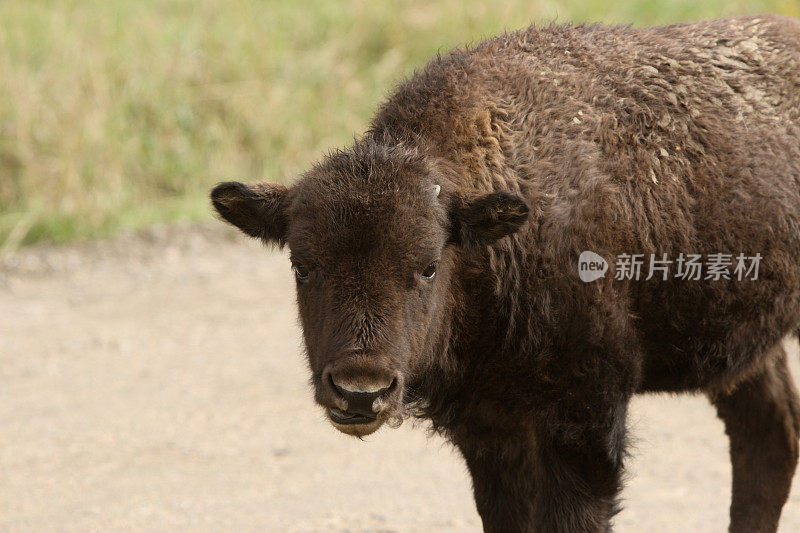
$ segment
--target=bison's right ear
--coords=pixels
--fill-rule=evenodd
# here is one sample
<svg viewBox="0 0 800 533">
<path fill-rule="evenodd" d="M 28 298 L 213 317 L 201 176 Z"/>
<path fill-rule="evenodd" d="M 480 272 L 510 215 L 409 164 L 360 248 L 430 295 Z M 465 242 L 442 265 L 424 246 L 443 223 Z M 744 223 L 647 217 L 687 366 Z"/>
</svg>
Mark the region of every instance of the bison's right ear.
<svg viewBox="0 0 800 533">
<path fill-rule="evenodd" d="M 288 222 L 287 205 L 287 188 L 281 185 L 266 182 L 251 184 L 246 184 L 238 182 L 225 182 L 217 185 L 211 192 L 211 199 L 213 206 L 223 219 L 235 226 L 249 236 L 259 238 L 266 242 L 284 244 L 286 236 Z"/>
<path fill-rule="evenodd" d="M 515 195 L 501 192 L 486 195 L 457 198 L 451 210 L 451 241 L 455 243 L 466 247 L 487 245 L 507 235 L 514 233 L 519 230 L 528 218 L 529 208 L 523 199 Z"/>
</svg>

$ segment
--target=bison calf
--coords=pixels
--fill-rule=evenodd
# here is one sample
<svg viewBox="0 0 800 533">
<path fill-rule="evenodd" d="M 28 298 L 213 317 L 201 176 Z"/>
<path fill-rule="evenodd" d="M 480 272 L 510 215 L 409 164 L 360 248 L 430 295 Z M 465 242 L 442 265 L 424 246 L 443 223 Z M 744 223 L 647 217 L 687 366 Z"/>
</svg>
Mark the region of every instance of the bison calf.
<svg viewBox="0 0 800 533">
<path fill-rule="evenodd" d="M 714 403 L 730 437 L 733 469 L 731 531 L 773 531 L 786 499 L 797 460 L 800 414 L 780 340 L 800 326 L 800 23 L 790 18 L 755 16 L 651 28 L 551 25 L 508 34 L 437 58 L 401 85 L 379 110 L 365 135 L 348 148 L 330 154 L 289 188 L 271 183 L 220 183 L 211 194 L 218 214 L 250 236 L 289 247 L 297 285 L 297 298 L 316 398 L 337 430 L 359 437 L 374 432 L 385 422 L 414 416 L 426 418 L 461 451 L 471 474 L 477 507 L 487 531 L 605 531 L 617 510 L 626 441 L 626 407 L 634 393 L 701 391 Z M 673 267 L 639 276 L 620 260 L 639 257 Z M 689 257 L 717 258 L 700 276 L 679 275 Z M 592 251 L 591 280 L 581 279 L 578 258 Z M 761 260 L 745 277 L 734 263 L 745 256 Z"/>
</svg>

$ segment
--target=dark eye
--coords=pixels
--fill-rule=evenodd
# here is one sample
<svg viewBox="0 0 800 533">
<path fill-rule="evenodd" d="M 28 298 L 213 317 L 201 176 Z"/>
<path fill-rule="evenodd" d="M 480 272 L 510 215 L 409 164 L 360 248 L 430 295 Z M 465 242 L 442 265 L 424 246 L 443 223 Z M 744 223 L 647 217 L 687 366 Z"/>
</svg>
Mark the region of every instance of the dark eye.
<svg viewBox="0 0 800 533">
<path fill-rule="evenodd" d="M 304 281 L 308 279 L 309 273 L 307 268 L 302 264 L 298 262 L 292 262 L 292 269 L 294 270 L 297 280 Z"/>
<path fill-rule="evenodd" d="M 438 261 L 434 261 L 427 266 L 421 273 L 421 277 L 426 280 L 430 280 L 434 278 L 438 265 Z"/>
</svg>

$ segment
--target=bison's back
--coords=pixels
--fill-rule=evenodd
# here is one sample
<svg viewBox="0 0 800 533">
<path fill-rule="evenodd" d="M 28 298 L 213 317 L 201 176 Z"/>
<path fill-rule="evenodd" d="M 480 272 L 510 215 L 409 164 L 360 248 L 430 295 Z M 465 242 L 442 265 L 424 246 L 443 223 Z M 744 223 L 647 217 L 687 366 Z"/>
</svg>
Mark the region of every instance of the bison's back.
<svg viewBox="0 0 800 533">
<path fill-rule="evenodd" d="M 675 59 L 687 65 L 693 65 L 701 83 L 716 87 L 721 91 L 731 96 L 732 102 L 743 114 L 760 113 L 770 118 L 797 120 L 800 115 L 800 20 L 773 15 L 760 15 L 747 17 L 719 19 L 691 24 L 681 24 L 641 31 L 675 42 L 667 50 L 674 50 Z"/>
</svg>

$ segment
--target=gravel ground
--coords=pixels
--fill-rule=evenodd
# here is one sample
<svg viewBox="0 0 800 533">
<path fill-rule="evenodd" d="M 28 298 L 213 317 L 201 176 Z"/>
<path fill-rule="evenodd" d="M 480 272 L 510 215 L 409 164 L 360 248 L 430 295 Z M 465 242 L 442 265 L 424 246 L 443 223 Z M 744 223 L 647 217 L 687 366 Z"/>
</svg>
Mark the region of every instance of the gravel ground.
<svg viewBox="0 0 800 533">
<path fill-rule="evenodd" d="M 0 531 L 102 530 L 371 531 L 478 531 L 480 527 L 463 462 L 444 441 L 409 423 L 396 430 L 385 428 L 362 442 L 337 433 L 313 404 L 294 309 L 293 283 L 286 255 L 243 240 L 218 224 L 204 226 L 159 228 L 110 241 L 59 248 L 32 247 L 0 261 Z M 702 397 L 650 396 L 635 399 L 630 422 L 634 438 L 624 510 L 615 521 L 617 532 L 718 531 L 726 530 L 730 477 L 726 438 L 713 410 Z M 800 531 L 800 488 L 797 481 L 782 520 L 782 531 Z M 793 340 L 787 344 L 797 377 L 798 347 Z"/>
</svg>

